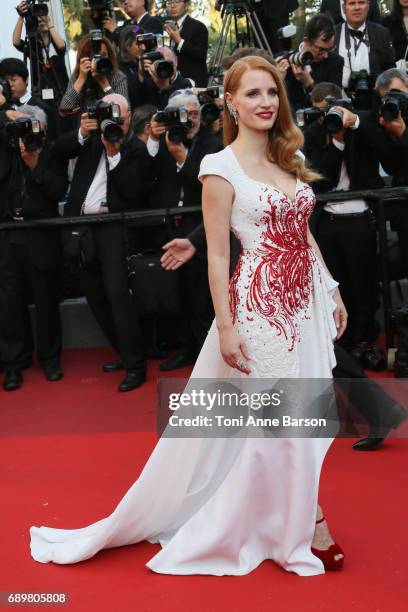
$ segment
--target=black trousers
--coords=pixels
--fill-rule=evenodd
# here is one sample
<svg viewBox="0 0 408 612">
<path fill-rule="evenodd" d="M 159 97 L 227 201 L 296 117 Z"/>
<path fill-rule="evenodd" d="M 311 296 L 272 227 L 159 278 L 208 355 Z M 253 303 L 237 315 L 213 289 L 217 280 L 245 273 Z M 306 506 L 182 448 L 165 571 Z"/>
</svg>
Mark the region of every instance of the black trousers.
<svg viewBox="0 0 408 612">
<path fill-rule="evenodd" d="M 368 214 L 359 216 L 335 215 L 322 211 L 317 223 L 316 238 L 326 264 L 334 278 L 339 282 L 341 294 L 349 316 L 347 329 L 341 341 L 342 344 L 352 346 L 364 340 L 368 340 L 373 327 L 378 301 L 376 249 L 376 232 L 370 223 Z"/>
<path fill-rule="evenodd" d="M 32 342 L 31 331 L 28 318 L 27 306 L 32 300 L 35 305 L 36 345 L 38 359 L 42 365 L 51 364 L 55 365 L 59 364 L 61 352 L 61 326 L 59 310 L 60 288 L 60 270 L 56 267 L 45 269 L 36 266 L 30 255 L 29 249 L 22 240 L 19 244 L 12 243 L 6 232 L 0 232 L 0 314 L 1 360 L 5 369 L 19 369 L 29 364 Z"/>
<path fill-rule="evenodd" d="M 120 356 L 126 370 L 143 371 L 147 368 L 143 347 L 140 322 L 135 304 L 129 291 L 126 261 L 125 234 L 121 224 L 111 224 L 90 226 L 93 256 L 84 269 L 80 269 L 80 277 L 84 293 L 94 316 L 111 345 L 116 349 Z"/>
<path fill-rule="evenodd" d="M 336 342 L 334 347 L 337 364 L 333 371 L 333 376 L 335 380 L 335 390 L 338 401 L 338 407 L 343 402 L 338 393 L 339 389 L 347 397 L 349 402 L 370 426 L 370 434 L 379 437 L 385 437 L 389 429 L 396 426 L 407 417 L 408 412 L 374 381 L 368 378 L 354 356 Z"/>
</svg>

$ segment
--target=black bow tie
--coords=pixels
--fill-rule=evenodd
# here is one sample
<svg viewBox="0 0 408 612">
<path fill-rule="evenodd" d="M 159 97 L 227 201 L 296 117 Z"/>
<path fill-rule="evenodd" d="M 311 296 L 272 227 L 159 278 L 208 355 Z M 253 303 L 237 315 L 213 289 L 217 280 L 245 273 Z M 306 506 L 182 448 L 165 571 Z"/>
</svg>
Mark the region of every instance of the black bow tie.
<svg viewBox="0 0 408 612">
<path fill-rule="evenodd" d="M 365 31 L 350 29 L 352 28 L 348 28 L 348 29 L 350 36 L 351 36 L 361 41 L 363 41 L 365 33 Z"/>
</svg>

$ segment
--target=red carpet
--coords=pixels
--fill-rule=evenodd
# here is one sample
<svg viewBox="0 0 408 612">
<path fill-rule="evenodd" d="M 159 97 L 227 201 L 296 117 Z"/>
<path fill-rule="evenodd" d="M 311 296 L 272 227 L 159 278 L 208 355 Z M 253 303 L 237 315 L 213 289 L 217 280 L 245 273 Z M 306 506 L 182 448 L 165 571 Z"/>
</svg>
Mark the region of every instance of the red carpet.
<svg viewBox="0 0 408 612">
<path fill-rule="evenodd" d="M 352 440 L 337 440 L 330 451 L 324 468 L 320 497 L 333 533 L 346 552 L 345 571 L 305 579 L 285 572 L 271 562 L 264 562 L 257 570 L 245 577 L 178 577 L 155 575 L 143 565 L 159 548 L 147 543 L 102 552 L 92 559 L 74 566 L 41 565 L 33 561 L 29 554 L 29 528 L 31 524 L 64 527 L 80 527 L 108 515 L 138 474 L 155 443 L 155 380 L 158 375 L 157 361 L 150 363 L 148 384 L 130 394 L 119 394 L 116 389 L 122 374 L 101 374 L 100 363 L 112 356 L 109 350 L 68 351 L 64 354 L 65 380 L 58 383 L 46 383 L 38 367 L 26 371 L 24 389 L 13 393 L 0 392 L 1 480 L 1 504 L 0 591 L 67 592 L 71 600 L 64 609 L 92 612 L 260 610 L 282 612 L 352 611 L 359 612 L 401 612 L 408 607 L 407 565 L 408 527 L 405 510 L 408 504 L 407 445 L 405 440 L 389 440 L 379 451 L 360 454 L 351 450 Z M 187 370 L 177 372 L 177 377 L 189 374 Z M 33 610 L 27 606 L 19 606 L 20 610 Z"/>
</svg>

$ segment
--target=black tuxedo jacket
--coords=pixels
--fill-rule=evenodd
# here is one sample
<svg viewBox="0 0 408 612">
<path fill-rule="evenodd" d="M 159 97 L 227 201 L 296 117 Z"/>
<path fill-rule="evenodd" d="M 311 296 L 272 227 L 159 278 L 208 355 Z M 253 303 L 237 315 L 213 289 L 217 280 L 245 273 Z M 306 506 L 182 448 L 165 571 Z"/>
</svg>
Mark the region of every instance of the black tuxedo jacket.
<svg viewBox="0 0 408 612">
<path fill-rule="evenodd" d="M 319 62 L 311 63 L 311 76 L 316 84 L 323 82 L 331 82 L 337 84 L 341 88 L 344 62 L 343 58 L 335 52 L 331 52 L 326 60 Z M 294 111 L 300 108 L 310 106 L 311 102 L 308 94 L 301 83 L 294 78 L 291 68 L 289 67 L 286 78 L 286 85 L 291 106 Z"/>
<path fill-rule="evenodd" d="M 121 147 L 121 160 L 114 170 L 108 172 L 107 183 L 107 205 L 110 212 L 115 213 L 147 208 L 149 204 L 149 198 L 153 183 L 152 163 L 145 144 L 129 132 L 128 136 Z M 55 145 L 55 153 L 58 157 L 68 159 L 78 157 L 76 164 L 69 195 L 64 212 L 64 216 L 76 216 L 81 213 L 81 209 L 96 173 L 104 148 L 101 142 L 99 133 L 95 132 L 85 142 L 83 146 L 78 143 L 78 131 L 76 130 L 60 138 Z"/>
<path fill-rule="evenodd" d="M 376 76 L 385 70 L 395 66 L 395 56 L 391 38 L 388 29 L 376 23 L 367 21 L 367 30 L 370 44 L 369 51 L 370 74 Z M 338 49 L 343 24 L 338 24 L 335 29 L 336 33 L 335 40 L 336 48 Z M 348 62 L 348 58 L 346 56 L 343 61 Z"/>
<path fill-rule="evenodd" d="M 395 56 L 397 60 L 404 58 L 407 49 L 408 41 L 408 36 L 401 17 L 391 15 L 387 15 L 382 21 L 382 25 L 387 28 L 390 32 L 391 37 L 393 44 L 395 52 Z"/>
<path fill-rule="evenodd" d="M 21 164 L 22 180 L 25 184 L 25 197 L 22 202 L 22 215 L 25 221 L 58 217 L 58 202 L 63 200 L 68 188 L 67 162 L 55 157 L 53 148 L 46 144 L 40 154 L 36 168 L 32 171 L 23 163 Z M 7 232 L 13 243 L 14 239 L 10 237 L 15 234 L 19 243 L 23 242 L 27 247 L 32 264 L 39 269 L 49 269 L 58 267 L 60 259 L 60 233 L 58 228 L 22 229 L 19 233 Z M 10 174 L 12 165 L 10 149 L 2 137 L 0 141 L 1 161 L 0 182 L 2 195 L 1 202 L 1 220 L 11 220 L 13 205 L 13 194 L 9 192 L 10 184 Z"/>
<path fill-rule="evenodd" d="M 173 156 L 169 153 L 163 137 L 161 141 L 159 151 L 154 159 L 158 180 L 155 196 L 155 206 L 160 208 L 165 207 L 177 207 L 180 199 L 181 188 L 184 193 L 183 206 L 195 206 L 201 208 L 202 185 L 198 178 L 201 161 L 205 155 L 215 153 L 222 149 L 219 139 L 210 131 L 202 127 L 194 140 L 189 152 L 187 159 L 180 172 L 177 172 L 177 166 Z M 202 220 L 201 211 L 197 214 L 187 215 L 183 220 L 183 232 L 187 233 L 193 230 Z"/>
<path fill-rule="evenodd" d="M 205 25 L 201 22 L 192 18 L 188 14 L 182 25 L 180 32 L 182 38 L 184 42 L 180 51 L 176 51 L 178 58 L 178 67 L 183 77 L 194 79 L 196 87 L 206 87 L 208 82 L 207 58 L 208 44 L 208 31 Z"/>
<path fill-rule="evenodd" d="M 159 18 L 152 16 L 146 13 L 141 20 L 137 25 L 144 29 L 145 33 L 161 34 L 163 33 L 163 29 L 161 21 Z"/>
<path fill-rule="evenodd" d="M 329 13 L 332 17 L 335 23 L 338 24 L 343 22 L 340 5 L 344 0 L 322 0 L 319 12 L 322 13 Z M 370 0 L 370 7 L 368 16 L 368 20 L 379 23 L 381 23 L 381 15 L 380 10 L 378 4 L 378 0 Z"/>
<path fill-rule="evenodd" d="M 305 132 L 305 142 L 304 151 L 306 158 L 312 167 L 323 175 L 324 179 L 314 185 L 315 191 L 320 193 L 332 190 L 338 185 L 343 159 L 345 163 L 350 180 L 350 190 L 382 188 L 384 184 L 379 174 L 379 155 L 366 140 L 365 133 L 362 127 L 362 122 L 360 118 L 360 127 L 355 130 L 347 129 L 345 135 L 345 147 L 344 152 L 337 148 L 328 137 L 327 133 L 321 123 L 317 121 L 310 125 Z M 358 115 L 364 118 L 364 111 Z"/>
</svg>

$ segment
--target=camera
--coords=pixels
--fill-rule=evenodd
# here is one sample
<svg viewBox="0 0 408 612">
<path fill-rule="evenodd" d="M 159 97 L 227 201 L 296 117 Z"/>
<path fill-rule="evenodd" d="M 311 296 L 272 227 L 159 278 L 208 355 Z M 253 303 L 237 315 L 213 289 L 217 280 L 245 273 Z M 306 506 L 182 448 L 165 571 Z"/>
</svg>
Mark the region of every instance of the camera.
<svg viewBox="0 0 408 612">
<path fill-rule="evenodd" d="M 314 60 L 313 54 L 309 51 L 289 51 L 285 52 L 279 52 L 278 58 L 286 58 L 290 65 L 295 65 L 300 67 L 304 67 L 312 64 Z"/>
<path fill-rule="evenodd" d="M 47 17 L 49 13 L 47 2 L 50 0 L 26 0 L 26 11 L 22 13 L 18 10 L 19 14 L 24 18 L 27 34 L 33 36 L 37 34 L 38 30 L 38 19 L 42 17 Z"/>
<path fill-rule="evenodd" d="M 171 107 L 169 106 L 163 111 L 158 112 L 155 119 L 158 123 L 163 123 L 167 128 L 169 140 L 175 144 L 181 144 L 187 137 L 188 130 L 193 126 L 188 116 L 188 111 L 186 107 Z"/>
<path fill-rule="evenodd" d="M 136 40 L 136 44 L 139 46 L 144 45 L 145 49 L 145 52 L 150 52 L 154 50 L 158 47 L 163 47 L 163 36 L 150 33 L 141 34 L 137 35 Z"/>
<path fill-rule="evenodd" d="M 146 59 L 150 60 L 153 64 L 156 74 L 159 79 L 168 79 L 173 75 L 174 71 L 174 67 L 173 63 L 164 59 L 163 55 L 160 52 L 154 51 L 143 54 L 143 60 Z"/>
<path fill-rule="evenodd" d="M 382 98 L 379 111 L 379 115 L 386 121 L 392 121 L 397 119 L 400 112 L 405 122 L 408 120 L 408 93 L 397 90 L 390 90 L 387 95 Z"/>
<path fill-rule="evenodd" d="M 220 90 L 219 86 L 212 86 L 214 87 L 209 87 L 204 91 L 198 93 L 198 99 L 201 106 L 201 115 L 203 122 L 207 124 L 211 124 L 215 122 L 220 116 L 221 111 L 218 105 L 214 103 L 214 100 L 220 97 Z"/>
<path fill-rule="evenodd" d="M 114 0 L 88 0 L 89 5 L 91 13 L 91 18 L 96 28 L 103 29 L 103 24 L 104 20 L 108 18 L 112 18 L 114 14 Z"/>
<path fill-rule="evenodd" d="M 49 12 L 47 3 L 50 0 L 26 0 L 27 10 L 24 14 L 25 17 L 29 17 L 37 19 L 40 17 L 48 16 Z"/>
<path fill-rule="evenodd" d="M 341 106 L 352 110 L 352 103 L 350 98 L 337 99 L 331 96 L 328 96 L 324 98 L 328 105 L 326 109 L 321 109 L 314 107 L 299 109 L 296 113 L 296 122 L 299 128 L 303 128 L 320 118 L 323 118 L 322 124 L 328 133 L 334 134 L 340 131 L 343 127 L 343 112 L 335 106 Z"/>
<path fill-rule="evenodd" d="M 30 151 L 35 151 L 39 149 L 43 146 L 43 141 L 45 134 L 41 127 L 41 124 L 39 120 L 31 118 L 19 118 L 13 121 L 7 121 L 0 125 L 0 130 L 4 129 L 10 144 L 15 148 L 18 139 L 22 139 L 26 149 Z"/>
<path fill-rule="evenodd" d="M 0 94 L 5 98 L 6 102 L 6 103 L 10 103 L 12 100 L 12 94 L 10 86 L 7 80 L 0 78 Z"/>
<path fill-rule="evenodd" d="M 91 59 L 95 60 L 95 69 L 98 74 L 106 75 L 111 73 L 113 69 L 112 63 L 110 59 L 101 55 L 101 50 L 103 34 L 102 30 L 98 29 L 90 30 L 91 44 L 93 54 Z"/>
<path fill-rule="evenodd" d="M 124 134 L 120 126 L 123 124 L 123 120 L 121 116 L 120 106 L 114 103 L 108 103 L 100 99 L 94 106 L 88 106 L 86 110 L 89 119 L 94 119 L 98 121 L 99 128 L 102 134 L 107 141 L 114 144 L 120 141 L 124 138 Z"/>
<path fill-rule="evenodd" d="M 372 80 L 367 70 L 363 69 L 359 71 L 352 71 L 350 75 L 348 89 L 356 94 L 364 93 L 371 91 L 372 87 Z"/>
</svg>

